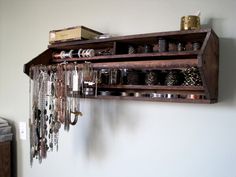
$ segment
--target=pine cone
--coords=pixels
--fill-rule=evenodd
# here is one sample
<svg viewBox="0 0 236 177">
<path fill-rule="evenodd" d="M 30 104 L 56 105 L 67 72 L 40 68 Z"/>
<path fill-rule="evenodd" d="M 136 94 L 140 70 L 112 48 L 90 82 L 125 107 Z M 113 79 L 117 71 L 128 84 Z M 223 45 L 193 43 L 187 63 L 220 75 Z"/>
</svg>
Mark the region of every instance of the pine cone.
<svg viewBox="0 0 236 177">
<path fill-rule="evenodd" d="M 188 86 L 201 86 L 202 84 L 202 82 L 198 68 L 194 67 L 190 67 L 192 68 L 188 68 L 183 71 L 184 78 L 184 82 L 183 85 Z"/>
</svg>

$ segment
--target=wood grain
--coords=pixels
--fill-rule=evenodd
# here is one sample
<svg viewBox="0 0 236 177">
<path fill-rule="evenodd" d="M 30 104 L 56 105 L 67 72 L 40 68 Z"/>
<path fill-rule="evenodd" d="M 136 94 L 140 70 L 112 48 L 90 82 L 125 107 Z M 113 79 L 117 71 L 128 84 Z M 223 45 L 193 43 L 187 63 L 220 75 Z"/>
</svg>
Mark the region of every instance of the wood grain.
<svg viewBox="0 0 236 177">
<path fill-rule="evenodd" d="M 49 69 L 54 65 L 65 61 L 71 63 L 76 62 L 78 67 L 82 68 L 85 61 L 91 62 L 92 67 L 96 69 L 110 68 L 119 69 L 157 70 L 161 70 L 184 69 L 188 67 L 198 67 L 203 84 L 200 88 L 192 86 L 188 87 L 172 87 L 158 86 L 154 87 L 132 86 L 124 86 L 116 87 L 110 86 L 106 88 L 101 86 L 99 89 L 119 90 L 119 89 L 124 91 L 132 89 L 137 90 L 165 92 L 177 94 L 197 94 L 204 95 L 204 99 L 199 100 L 177 99 L 162 99 L 138 98 L 126 97 L 128 98 L 110 97 L 116 99 L 148 100 L 153 101 L 183 102 L 212 103 L 217 102 L 218 98 L 218 86 L 219 64 L 219 40 L 214 31 L 209 28 L 196 30 L 162 32 L 121 36 L 104 39 L 98 39 L 66 42 L 49 45 L 48 49 L 32 60 L 24 65 L 24 71 L 28 76 L 30 66 L 42 64 L 47 65 Z M 202 45 L 199 51 L 192 51 L 158 52 L 127 54 L 128 46 L 132 45 L 136 47 L 146 45 L 156 45 L 161 37 L 173 43 L 180 43 L 184 44 L 189 43 L 198 42 Z M 81 48 L 84 49 L 89 48 L 101 50 L 100 49 L 108 48 L 113 49 L 112 55 L 79 58 L 61 59 L 53 59 L 52 56 L 53 52 L 59 52 L 63 50 L 76 50 Z M 65 67 L 69 68 L 72 66 L 68 65 Z"/>
<path fill-rule="evenodd" d="M 10 155 L 11 149 L 11 143 L 9 142 L 3 142 L 1 143 L 0 144 L 0 177 L 11 177 L 11 153 Z"/>
</svg>

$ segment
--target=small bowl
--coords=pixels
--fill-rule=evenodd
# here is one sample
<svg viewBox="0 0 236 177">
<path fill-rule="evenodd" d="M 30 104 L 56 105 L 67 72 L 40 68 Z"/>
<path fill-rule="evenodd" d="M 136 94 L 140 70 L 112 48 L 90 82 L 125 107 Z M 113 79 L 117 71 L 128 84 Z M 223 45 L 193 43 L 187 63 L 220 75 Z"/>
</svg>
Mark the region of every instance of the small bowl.
<svg viewBox="0 0 236 177">
<path fill-rule="evenodd" d="M 181 30 L 195 30 L 200 29 L 200 17 L 198 16 L 191 15 L 187 16 L 183 16 L 181 19 Z"/>
</svg>

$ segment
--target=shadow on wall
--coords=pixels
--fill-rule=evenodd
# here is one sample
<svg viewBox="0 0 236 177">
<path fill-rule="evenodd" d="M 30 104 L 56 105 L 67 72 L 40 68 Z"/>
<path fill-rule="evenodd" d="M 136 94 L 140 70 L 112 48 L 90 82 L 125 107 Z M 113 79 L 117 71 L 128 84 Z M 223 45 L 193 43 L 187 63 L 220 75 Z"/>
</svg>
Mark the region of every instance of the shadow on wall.
<svg viewBox="0 0 236 177">
<path fill-rule="evenodd" d="M 111 147 L 107 147 L 114 143 L 115 139 L 115 136 L 119 130 L 123 129 L 128 130 L 131 132 L 135 129 L 138 124 L 137 111 L 136 113 L 128 111 L 125 106 L 127 102 L 126 101 L 108 100 L 89 100 L 84 102 L 88 103 L 85 104 L 86 110 L 82 110 L 86 113 L 85 121 L 83 123 L 87 124 L 83 126 L 83 134 L 80 138 L 82 139 L 82 145 L 86 155 L 88 159 L 94 158 L 102 160 L 106 155 Z M 130 115 L 134 113 L 136 115 Z"/>
<path fill-rule="evenodd" d="M 235 80 L 236 72 L 236 68 L 235 70 L 236 62 L 236 56 L 235 52 L 236 46 L 236 39 L 226 38 L 220 38 L 220 61 L 219 66 L 220 64 L 219 73 L 219 101 L 225 101 L 231 105 L 234 106 L 232 103 L 235 102 L 236 92 L 236 78 Z"/>
<path fill-rule="evenodd" d="M 234 38 L 228 38 L 220 37 L 220 34 L 224 34 L 225 28 L 224 30 L 224 25 L 225 19 L 219 18 L 208 18 L 210 19 L 205 19 L 205 24 L 202 25 L 202 27 L 210 27 L 214 30 L 215 29 L 217 29 L 216 33 L 219 33 L 219 34 L 217 34 L 219 37 L 220 49 L 219 54 L 220 52 L 219 61 L 219 102 L 225 102 L 229 107 L 230 105 L 234 106 L 233 103 L 235 102 L 236 92 L 236 79 L 235 81 L 236 71 L 235 67 L 236 65 L 236 55 L 235 51 L 236 47 L 236 39 Z"/>
</svg>

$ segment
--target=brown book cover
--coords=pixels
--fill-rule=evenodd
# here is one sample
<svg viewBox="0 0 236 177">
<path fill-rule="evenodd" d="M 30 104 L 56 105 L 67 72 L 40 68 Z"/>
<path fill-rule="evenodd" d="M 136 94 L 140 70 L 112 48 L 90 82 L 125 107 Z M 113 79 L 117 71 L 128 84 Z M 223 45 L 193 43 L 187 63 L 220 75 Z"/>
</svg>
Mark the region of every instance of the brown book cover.
<svg viewBox="0 0 236 177">
<path fill-rule="evenodd" d="M 77 27 L 73 27 L 57 30 L 53 30 L 49 32 L 49 42 L 50 44 L 64 42 L 76 40 L 90 39 L 94 39 L 95 36 L 103 34 L 104 33 L 99 32 L 83 26 L 75 26 Z"/>
</svg>

